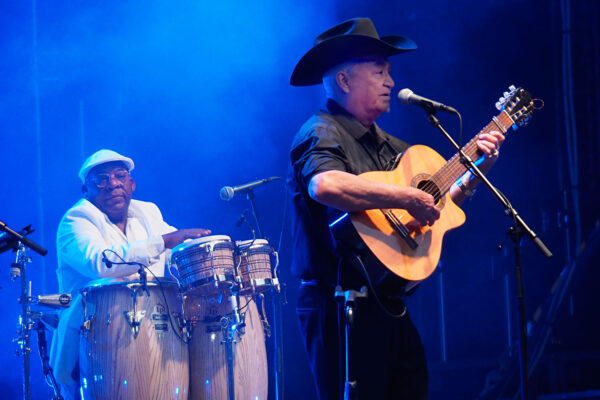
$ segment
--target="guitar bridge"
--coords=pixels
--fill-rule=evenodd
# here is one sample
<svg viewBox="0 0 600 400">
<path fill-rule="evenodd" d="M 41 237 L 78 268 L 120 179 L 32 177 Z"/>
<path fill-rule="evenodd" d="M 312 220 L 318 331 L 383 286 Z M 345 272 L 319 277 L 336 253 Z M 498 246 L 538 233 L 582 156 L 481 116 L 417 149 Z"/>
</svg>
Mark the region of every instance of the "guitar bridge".
<svg viewBox="0 0 600 400">
<path fill-rule="evenodd" d="M 392 211 L 393 210 L 381 210 L 385 217 L 392 227 L 400 236 L 412 250 L 415 250 L 418 246 L 417 242 L 411 237 L 408 228 L 396 217 Z"/>
</svg>

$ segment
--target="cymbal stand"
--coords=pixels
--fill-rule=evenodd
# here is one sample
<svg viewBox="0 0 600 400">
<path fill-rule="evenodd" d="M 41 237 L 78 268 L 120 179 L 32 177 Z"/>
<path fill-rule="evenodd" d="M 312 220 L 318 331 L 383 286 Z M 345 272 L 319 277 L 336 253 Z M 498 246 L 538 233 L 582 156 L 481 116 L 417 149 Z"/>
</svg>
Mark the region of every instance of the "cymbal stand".
<svg viewBox="0 0 600 400">
<path fill-rule="evenodd" d="M 344 400 L 352 400 L 357 398 L 357 382 L 352 370 L 353 363 L 351 357 L 351 351 L 352 327 L 354 322 L 355 310 L 355 303 L 359 298 L 368 298 L 367 287 L 365 286 L 361 287 L 361 291 L 351 290 L 344 291 L 341 286 L 337 285 L 335 289 L 335 296 L 336 300 L 344 299 L 345 313 L 345 375 L 344 396 Z"/>
</svg>

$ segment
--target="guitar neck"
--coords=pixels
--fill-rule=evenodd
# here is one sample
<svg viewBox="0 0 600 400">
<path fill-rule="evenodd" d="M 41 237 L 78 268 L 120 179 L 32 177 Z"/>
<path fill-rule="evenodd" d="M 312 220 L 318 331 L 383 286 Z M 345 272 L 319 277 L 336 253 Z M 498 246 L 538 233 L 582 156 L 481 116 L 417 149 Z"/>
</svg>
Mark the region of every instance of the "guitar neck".
<svg viewBox="0 0 600 400">
<path fill-rule="evenodd" d="M 468 169 L 461 163 L 459 153 L 456 153 L 453 157 L 449 159 L 445 165 L 430 178 L 435 183 L 440 190 L 442 196 L 447 193 L 450 188 Z M 465 154 L 474 161 L 478 159 L 483 153 L 477 146 L 478 136 L 483 133 L 488 133 L 496 129 L 504 134 L 515 123 L 505 110 L 497 116 L 466 144 L 462 149 Z"/>
</svg>

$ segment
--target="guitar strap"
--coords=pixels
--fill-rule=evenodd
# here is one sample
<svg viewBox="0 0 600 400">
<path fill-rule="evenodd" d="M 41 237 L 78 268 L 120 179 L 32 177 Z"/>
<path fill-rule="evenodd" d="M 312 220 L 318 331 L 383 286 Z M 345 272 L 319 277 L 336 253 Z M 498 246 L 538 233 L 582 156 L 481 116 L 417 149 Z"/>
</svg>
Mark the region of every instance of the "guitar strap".
<svg viewBox="0 0 600 400">
<path fill-rule="evenodd" d="M 395 169 L 398 165 L 403 154 L 403 152 L 399 152 L 397 155 L 390 159 L 384 167 L 385 172 L 386 171 L 390 171 Z"/>
<path fill-rule="evenodd" d="M 368 268 L 363 261 L 363 256 L 355 251 L 350 250 L 345 252 L 343 257 L 339 258 L 338 267 L 338 280 L 337 284 L 344 290 L 353 289 L 358 290 L 366 282 L 369 290 L 368 297 L 372 297 L 383 311 L 391 318 L 401 318 L 405 315 L 407 310 L 405 299 L 407 294 L 402 288 L 397 286 L 392 290 L 384 284 L 380 284 L 372 278 L 372 275 L 369 270 L 374 266 L 371 262 Z M 372 257 L 366 256 L 367 260 Z"/>
</svg>

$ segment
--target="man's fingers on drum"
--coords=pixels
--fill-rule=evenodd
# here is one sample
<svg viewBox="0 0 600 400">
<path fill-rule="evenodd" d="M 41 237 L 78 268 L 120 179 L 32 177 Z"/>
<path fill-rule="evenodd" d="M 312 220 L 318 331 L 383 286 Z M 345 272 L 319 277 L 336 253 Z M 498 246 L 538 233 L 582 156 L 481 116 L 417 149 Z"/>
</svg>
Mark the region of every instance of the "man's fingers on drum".
<svg viewBox="0 0 600 400">
<path fill-rule="evenodd" d="M 188 234 L 188 238 L 198 238 L 204 236 L 210 235 L 211 233 L 211 231 L 206 229 L 194 229 Z"/>
<path fill-rule="evenodd" d="M 180 230 L 179 232 L 181 236 L 182 240 L 192 239 L 197 238 L 204 236 L 210 235 L 212 233 L 211 230 L 199 228 L 200 229 L 188 229 Z"/>
</svg>

